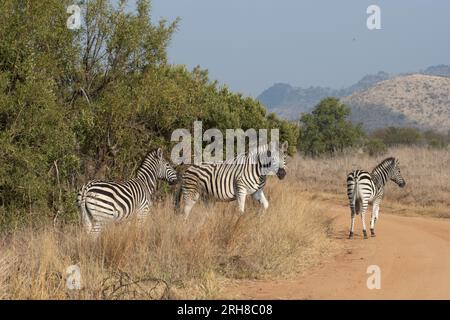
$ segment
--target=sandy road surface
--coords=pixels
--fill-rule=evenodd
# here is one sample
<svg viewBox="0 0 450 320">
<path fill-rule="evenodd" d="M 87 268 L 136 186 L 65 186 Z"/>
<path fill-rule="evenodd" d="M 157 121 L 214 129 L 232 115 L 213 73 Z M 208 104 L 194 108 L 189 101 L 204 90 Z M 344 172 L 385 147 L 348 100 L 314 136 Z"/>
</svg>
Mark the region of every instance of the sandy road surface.
<svg viewBox="0 0 450 320">
<path fill-rule="evenodd" d="M 450 220 L 416 217 L 409 217 L 390 215 L 388 211 L 382 209 L 377 227 L 377 237 L 363 241 L 359 215 L 357 221 L 354 240 L 347 240 L 347 234 L 350 220 L 347 206 L 335 206 L 330 209 L 330 217 L 335 218 L 335 229 L 334 240 L 343 245 L 336 254 L 305 274 L 289 280 L 269 280 L 241 281 L 225 289 L 224 294 L 227 298 L 262 299 L 450 299 Z M 369 275 L 366 268 L 371 265 L 379 265 L 381 272 L 381 289 L 369 290 L 366 285 Z"/>
</svg>

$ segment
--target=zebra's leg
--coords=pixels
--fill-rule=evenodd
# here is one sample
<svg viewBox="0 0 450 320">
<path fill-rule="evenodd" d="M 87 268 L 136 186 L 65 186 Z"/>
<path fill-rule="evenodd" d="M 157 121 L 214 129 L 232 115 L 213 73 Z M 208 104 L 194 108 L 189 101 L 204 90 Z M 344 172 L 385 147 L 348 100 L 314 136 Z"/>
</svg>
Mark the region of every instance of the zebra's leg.
<svg viewBox="0 0 450 320">
<path fill-rule="evenodd" d="M 184 216 L 185 220 L 187 220 L 192 209 L 192 208 L 198 200 L 200 196 L 197 192 L 196 194 L 190 196 L 186 194 L 183 195 L 184 207 Z"/>
<path fill-rule="evenodd" d="M 86 219 L 84 220 L 82 220 L 82 226 L 86 233 L 89 234 L 93 228 L 94 224 L 90 220 Z"/>
<path fill-rule="evenodd" d="M 206 194 L 203 194 L 201 198 L 202 201 L 207 210 L 210 210 L 212 206 L 211 202 L 211 198 Z"/>
<path fill-rule="evenodd" d="M 95 210 L 95 207 L 91 208 L 85 207 L 83 209 L 84 219 L 82 220 L 84 228 L 89 237 L 90 238 L 94 240 L 97 239 L 100 234 L 101 233 L 104 226 L 103 220 L 99 219 L 98 218 L 99 212 Z"/>
<path fill-rule="evenodd" d="M 379 218 L 378 213 L 379 215 L 379 208 L 383 198 L 384 192 L 382 189 L 379 194 L 378 198 L 376 198 L 374 202 L 374 206 L 376 206 L 375 217 L 375 223 L 377 222 Z"/>
<path fill-rule="evenodd" d="M 238 184 L 236 187 L 236 195 L 239 207 L 239 211 L 242 213 L 244 213 L 245 207 L 245 202 L 247 191 L 245 187 L 241 185 Z"/>
<path fill-rule="evenodd" d="M 375 229 L 374 231 L 376 220 L 377 222 L 378 218 L 379 207 L 381 199 L 376 199 L 373 204 L 372 210 L 371 223 L 371 236 L 373 237 L 377 236 L 375 234 Z"/>
<path fill-rule="evenodd" d="M 98 239 L 98 238 L 102 231 L 103 227 L 103 223 L 99 221 L 95 221 L 92 225 L 92 226 L 88 232 L 90 238 L 94 240 Z"/>
<path fill-rule="evenodd" d="M 374 220 L 376 225 L 377 220 L 378 222 L 379 216 L 379 208 L 380 204 L 378 202 L 378 204 L 375 211 L 375 218 Z"/>
<path fill-rule="evenodd" d="M 356 213 L 355 207 L 351 205 L 350 207 L 351 209 L 351 224 L 350 228 L 349 239 L 353 237 L 354 233 L 354 229 Z"/>
<path fill-rule="evenodd" d="M 138 212 L 136 216 L 138 224 L 141 225 L 143 225 L 147 219 L 147 218 L 149 214 L 149 208 L 145 208 Z"/>
<path fill-rule="evenodd" d="M 363 201 L 361 204 L 361 216 L 363 231 L 364 239 L 368 239 L 366 228 L 365 220 L 365 216 L 368 206 L 368 201 Z"/>
<path fill-rule="evenodd" d="M 350 228 L 349 239 L 353 237 L 354 233 L 355 220 L 357 212 L 356 205 L 358 204 L 355 202 L 359 200 L 356 200 L 352 193 L 349 193 L 349 205 L 351 212 L 351 224 Z"/>
<path fill-rule="evenodd" d="M 264 194 L 262 189 L 257 191 L 253 194 L 253 196 L 258 202 L 262 204 L 263 208 L 266 210 L 268 208 L 269 204 Z"/>
</svg>

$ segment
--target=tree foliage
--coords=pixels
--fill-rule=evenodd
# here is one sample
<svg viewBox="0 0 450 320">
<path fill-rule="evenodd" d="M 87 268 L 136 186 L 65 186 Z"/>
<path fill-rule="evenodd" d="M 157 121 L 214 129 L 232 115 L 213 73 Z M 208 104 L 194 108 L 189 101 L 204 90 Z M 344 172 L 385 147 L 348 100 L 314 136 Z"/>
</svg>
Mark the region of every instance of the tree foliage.
<svg viewBox="0 0 450 320">
<path fill-rule="evenodd" d="M 450 136 L 430 130 L 428 130 L 423 132 L 415 128 L 401 127 L 389 127 L 385 128 L 379 129 L 372 133 L 371 137 L 378 139 L 388 146 L 408 145 L 409 146 L 417 145 L 428 146 L 432 148 L 446 148 L 450 141 Z"/>
<path fill-rule="evenodd" d="M 370 138 L 365 141 L 364 146 L 364 150 L 371 156 L 377 156 L 381 155 L 386 154 L 388 149 L 387 148 L 386 144 L 380 139 L 374 138 Z"/>
<path fill-rule="evenodd" d="M 342 152 L 346 148 L 357 145 L 361 140 L 364 135 L 363 131 L 360 125 L 354 126 L 347 119 L 350 113 L 350 109 L 336 99 L 331 97 L 322 100 L 314 109 L 311 114 L 304 114 L 301 118 L 299 146 L 301 151 L 308 155 L 315 156 L 326 154 L 332 155 L 338 152 Z"/>
<path fill-rule="evenodd" d="M 118 7 L 105 0 L 93 0 L 81 5 L 84 24 L 80 30 L 69 30 L 66 25 L 67 17 L 66 8 L 74 1 L 63 0 L 23 1 L 3 0 L 0 4 L 0 161 L 0 225 L 20 220 L 27 221 L 44 217 L 63 219 L 75 217 L 75 192 L 82 183 L 91 178 L 110 178 L 125 179 L 131 176 L 147 150 L 160 146 L 169 149 L 171 132 L 178 128 L 190 129 L 195 120 L 203 120 L 203 130 L 214 127 L 220 129 L 233 128 L 280 128 L 282 138 L 289 141 L 290 146 L 296 146 L 299 128 L 266 112 L 259 102 L 235 93 L 209 79 L 207 71 L 198 67 L 192 70 L 168 63 L 167 48 L 178 25 L 178 20 L 152 22 L 150 14 L 150 1 L 138 0 L 136 12 L 126 12 L 126 1 L 119 1 Z"/>
</svg>

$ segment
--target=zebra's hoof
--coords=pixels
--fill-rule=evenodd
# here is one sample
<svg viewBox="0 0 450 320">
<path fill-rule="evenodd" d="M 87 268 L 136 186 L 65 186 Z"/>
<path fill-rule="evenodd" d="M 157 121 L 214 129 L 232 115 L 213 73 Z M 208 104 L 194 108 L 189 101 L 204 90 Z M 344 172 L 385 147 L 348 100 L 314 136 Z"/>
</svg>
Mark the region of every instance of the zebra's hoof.
<svg viewBox="0 0 450 320">
<path fill-rule="evenodd" d="M 374 229 L 371 229 L 371 237 L 376 237 L 376 235 Z"/>
<path fill-rule="evenodd" d="M 349 235 L 348 239 L 349 237 L 349 239 L 353 238 L 354 233 L 352 232 L 350 232 Z"/>
<path fill-rule="evenodd" d="M 364 230 L 363 229 L 364 239 L 368 239 L 367 232 L 368 231 Z"/>
</svg>

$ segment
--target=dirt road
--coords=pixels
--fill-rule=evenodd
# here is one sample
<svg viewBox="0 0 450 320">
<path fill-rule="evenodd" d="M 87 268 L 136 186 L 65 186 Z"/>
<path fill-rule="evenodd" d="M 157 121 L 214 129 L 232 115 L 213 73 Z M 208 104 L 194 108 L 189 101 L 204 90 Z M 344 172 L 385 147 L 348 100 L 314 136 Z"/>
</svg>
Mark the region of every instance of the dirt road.
<svg viewBox="0 0 450 320">
<path fill-rule="evenodd" d="M 337 206 L 330 209 L 330 217 L 335 218 L 335 229 L 334 240 L 341 244 L 339 251 L 318 266 L 311 269 L 305 274 L 294 279 L 284 280 L 268 280 L 242 281 L 225 290 L 225 296 L 229 298 L 260 299 L 450 299 L 450 221 L 443 219 L 395 216 L 382 209 L 377 227 L 377 237 L 363 240 L 358 216 L 354 239 L 350 240 L 346 239 L 350 220 L 347 206 Z M 368 273 L 367 268 L 371 265 L 379 266 L 381 273 L 381 288 L 369 290 L 367 286 Z"/>
</svg>

